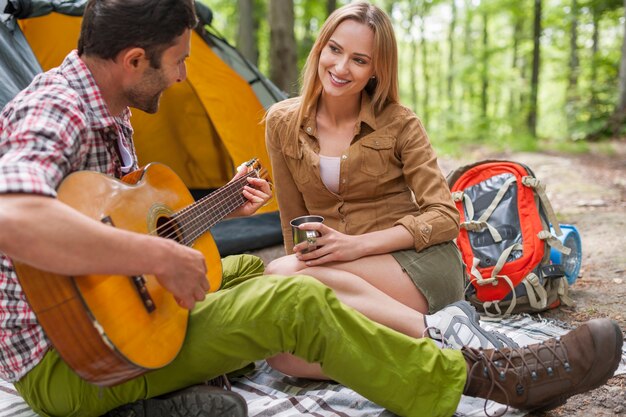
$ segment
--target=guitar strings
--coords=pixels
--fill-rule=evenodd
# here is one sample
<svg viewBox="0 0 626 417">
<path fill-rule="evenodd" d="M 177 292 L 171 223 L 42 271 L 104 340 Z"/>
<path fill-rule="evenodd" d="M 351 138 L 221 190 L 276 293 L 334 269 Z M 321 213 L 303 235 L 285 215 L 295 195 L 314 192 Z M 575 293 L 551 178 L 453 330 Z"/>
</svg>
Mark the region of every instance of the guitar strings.
<svg viewBox="0 0 626 417">
<path fill-rule="evenodd" d="M 241 192 L 242 188 L 230 187 L 223 192 L 230 195 L 224 196 L 214 196 L 213 201 L 207 201 L 203 206 L 206 210 L 198 213 L 196 217 L 187 218 L 187 213 L 185 213 L 185 219 L 181 220 L 185 225 L 190 227 L 189 232 L 184 238 L 185 244 L 190 245 L 201 235 L 221 219 L 238 207 L 246 200 Z M 205 204 L 213 202 L 211 205 Z M 236 201 L 231 198 L 235 197 Z M 220 197 L 219 201 L 216 197 Z M 215 208 L 218 210 L 211 210 Z"/>
<path fill-rule="evenodd" d="M 238 207 L 240 206 L 247 200 L 241 192 L 242 188 L 234 189 L 231 187 L 227 190 L 224 191 L 229 194 L 220 201 L 216 197 L 214 200 L 214 204 L 210 206 L 205 204 L 204 206 L 207 210 L 198 214 L 198 216 L 190 218 L 188 224 L 196 226 L 194 230 L 192 227 L 188 236 L 190 241 L 185 244 L 191 244 L 201 235 L 221 219 Z M 209 214 L 214 213 L 207 218 L 206 214 Z M 213 209 L 217 206 L 217 213 Z"/>
<path fill-rule="evenodd" d="M 223 198 L 222 194 L 231 192 L 235 186 L 238 186 L 235 192 L 242 190 L 248 178 L 258 174 L 254 170 L 250 172 L 188 206 L 175 213 L 172 218 L 159 226 L 148 234 L 153 235 L 159 235 L 159 232 L 167 231 L 170 233 L 160 237 L 173 239 L 179 234 L 176 225 L 181 225 L 181 229 L 183 229 L 212 211 L 213 208 L 223 203 L 222 201 L 215 201 L 218 197 Z M 203 227 L 206 227 L 206 223 L 201 223 L 199 228 L 191 229 L 188 235 L 183 234 L 183 239 L 190 237 L 189 242 L 183 242 L 188 245 L 194 242 L 204 231 L 199 230 Z M 193 214 L 192 211 L 199 211 L 195 217 L 188 217 L 189 214 Z M 239 206 L 235 205 L 232 207 L 227 207 L 233 209 Z M 241 195 L 242 199 L 246 198 Z M 206 203 L 214 203 L 209 205 Z M 211 224 L 206 230 L 212 226 Z"/>
<path fill-rule="evenodd" d="M 180 224 L 184 227 L 188 223 L 194 219 L 192 218 L 188 220 L 186 216 L 191 212 L 205 207 L 207 202 L 212 202 L 213 199 L 228 191 L 235 185 L 241 185 L 250 174 L 246 174 L 245 176 L 241 177 L 221 188 L 190 205 L 173 214 L 172 218 L 159 226 L 153 231 L 149 233 L 153 235 L 166 230 L 169 228 L 174 229 L 175 224 Z M 173 239 L 176 235 L 176 230 L 172 230 L 174 231 L 161 237 Z M 196 218 L 202 216 L 206 211 L 200 211 Z"/>
<path fill-rule="evenodd" d="M 185 210 L 181 210 L 181 213 L 176 213 L 177 219 L 181 220 L 185 225 L 194 224 L 199 227 L 195 229 L 190 229 L 190 235 L 193 242 L 200 234 L 204 233 L 203 228 L 207 229 L 213 226 L 218 220 L 216 217 L 222 218 L 244 202 L 245 198 L 241 193 L 243 186 L 247 183 L 246 178 L 251 176 L 255 173 L 248 173 L 238 181 L 234 181 L 230 186 L 224 187 L 217 192 L 212 194 L 202 201 L 198 208 L 203 208 L 205 211 L 199 211 L 197 216 L 193 217 L 188 217 L 188 213 L 191 209 Z M 233 195 L 239 200 L 234 204 L 227 204 L 231 201 L 228 200 L 229 196 L 222 196 L 222 194 L 229 194 L 231 198 Z M 206 214 L 210 214 L 215 211 L 215 207 L 219 208 L 216 213 L 221 216 L 214 216 L 207 218 Z M 202 218 L 207 221 L 201 222 Z M 192 208 L 197 211 L 196 207 Z M 225 199 L 226 205 L 224 204 Z"/>
</svg>

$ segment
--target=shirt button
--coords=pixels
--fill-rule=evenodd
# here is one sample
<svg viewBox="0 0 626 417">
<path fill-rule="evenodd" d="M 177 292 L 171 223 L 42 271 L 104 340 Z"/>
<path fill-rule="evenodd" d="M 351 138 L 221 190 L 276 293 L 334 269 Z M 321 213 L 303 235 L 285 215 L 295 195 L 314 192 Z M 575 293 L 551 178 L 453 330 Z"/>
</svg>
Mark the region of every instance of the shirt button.
<svg viewBox="0 0 626 417">
<path fill-rule="evenodd" d="M 346 183 L 346 179 L 342 179 L 342 183 L 346 184 L 344 183 Z"/>
<path fill-rule="evenodd" d="M 342 155 L 341 159 L 342 157 L 342 160 L 346 160 L 347 159 L 347 155 Z"/>
<path fill-rule="evenodd" d="M 429 231 L 428 227 L 422 227 L 421 229 L 422 233 L 428 233 Z"/>
<path fill-rule="evenodd" d="M 312 128 L 310 126 L 306 128 L 307 133 L 311 133 L 312 132 Z"/>
</svg>

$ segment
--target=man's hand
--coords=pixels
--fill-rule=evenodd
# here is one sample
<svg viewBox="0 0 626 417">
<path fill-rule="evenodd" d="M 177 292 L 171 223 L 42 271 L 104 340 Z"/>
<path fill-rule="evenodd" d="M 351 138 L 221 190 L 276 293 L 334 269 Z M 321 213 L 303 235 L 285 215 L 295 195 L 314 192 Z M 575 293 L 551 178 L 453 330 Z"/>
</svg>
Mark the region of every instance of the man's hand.
<svg viewBox="0 0 626 417">
<path fill-rule="evenodd" d="M 242 206 L 232 212 L 228 217 L 239 217 L 248 216 L 253 214 L 270 200 L 272 196 L 272 190 L 270 184 L 265 180 L 260 178 L 250 177 L 247 178 L 248 184 L 244 186 L 242 193 L 247 200 Z M 238 167 L 238 171 L 231 181 L 232 181 L 246 174 L 247 172 L 247 166 L 243 164 Z"/>
<path fill-rule="evenodd" d="M 173 294 L 179 306 L 188 309 L 192 309 L 197 301 L 203 301 L 210 287 L 206 277 L 207 269 L 205 259 L 203 254 L 196 250 L 180 244 L 171 240 L 171 247 L 167 259 L 164 259 L 161 271 L 157 272 L 155 275 L 160 284 L 167 290 Z"/>
</svg>

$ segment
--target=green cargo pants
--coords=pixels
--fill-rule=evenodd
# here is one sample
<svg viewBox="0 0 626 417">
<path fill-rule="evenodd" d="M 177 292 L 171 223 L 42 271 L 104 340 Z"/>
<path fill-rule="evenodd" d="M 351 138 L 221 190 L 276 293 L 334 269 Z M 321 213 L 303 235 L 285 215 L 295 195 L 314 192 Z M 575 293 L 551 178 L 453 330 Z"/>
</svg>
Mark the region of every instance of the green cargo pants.
<svg viewBox="0 0 626 417">
<path fill-rule="evenodd" d="M 439 349 L 430 339 L 413 339 L 377 324 L 338 301 L 332 290 L 309 276 L 260 276 L 262 264 L 258 258 L 244 255 L 224 258 L 224 285 L 220 291 L 210 294 L 191 311 L 185 343 L 176 359 L 168 365 L 111 388 L 98 387 L 82 380 L 62 361 L 54 350 L 50 350 L 41 362 L 16 384 L 17 389 L 31 407 L 42 416 L 98 416 L 121 405 L 173 391 L 239 369 L 252 362 L 283 352 L 290 352 L 310 362 L 319 362 L 329 377 L 351 388 L 380 405 L 402 416 L 451 416 L 457 407 L 466 378 L 466 364 L 459 351 Z"/>
</svg>

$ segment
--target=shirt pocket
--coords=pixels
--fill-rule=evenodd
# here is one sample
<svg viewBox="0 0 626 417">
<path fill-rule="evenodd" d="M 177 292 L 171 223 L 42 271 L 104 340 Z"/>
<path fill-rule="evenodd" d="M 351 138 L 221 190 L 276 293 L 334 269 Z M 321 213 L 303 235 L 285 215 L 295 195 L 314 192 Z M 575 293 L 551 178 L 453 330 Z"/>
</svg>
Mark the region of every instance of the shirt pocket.
<svg viewBox="0 0 626 417">
<path fill-rule="evenodd" d="M 393 154 L 394 138 L 390 136 L 378 136 L 380 137 L 364 138 L 360 141 L 360 147 L 362 154 L 361 171 L 372 176 L 378 176 L 386 172 L 388 168 L 389 162 Z"/>
<path fill-rule="evenodd" d="M 283 152 L 286 157 L 286 162 L 294 181 L 300 190 L 302 190 L 301 186 L 309 182 L 310 178 L 310 163 L 304 153 L 302 147 L 302 143 L 299 143 L 298 146 L 287 147 L 283 149 Z"/>
</svg>

